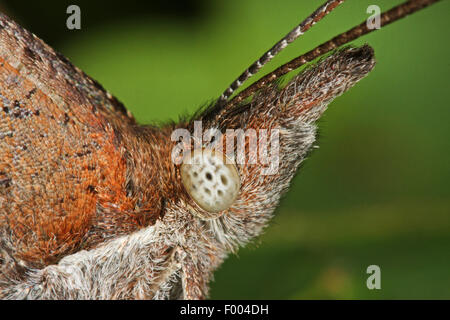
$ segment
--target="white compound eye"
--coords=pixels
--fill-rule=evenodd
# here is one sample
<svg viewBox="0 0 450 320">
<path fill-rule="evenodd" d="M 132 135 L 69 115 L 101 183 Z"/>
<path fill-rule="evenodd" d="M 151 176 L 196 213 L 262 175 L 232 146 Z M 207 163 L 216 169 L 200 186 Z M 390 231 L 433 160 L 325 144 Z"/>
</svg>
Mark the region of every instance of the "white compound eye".
<svg viewBox="0 0 450 320">
<path fill-rule="evenodd" d="M 228 209 L 233 204 L 237 197 L 240 189 L 240 180 L 238 172 L 235 165 L 227 162 L 227 158 L 219 152 L 207 149 L 197 150 L 186 160 L 181 164 L 181 174 L 182 182 L 187 192 L 198 205 L 203 209 L 209 212 L 214 213 Z"/>
</svg>

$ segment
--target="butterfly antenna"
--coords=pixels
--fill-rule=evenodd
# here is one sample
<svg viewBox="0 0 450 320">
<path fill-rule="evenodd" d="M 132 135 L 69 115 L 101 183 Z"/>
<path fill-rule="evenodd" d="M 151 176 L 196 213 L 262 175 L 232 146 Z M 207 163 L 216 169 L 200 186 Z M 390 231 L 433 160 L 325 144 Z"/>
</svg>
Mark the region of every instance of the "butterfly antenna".
<svg viewBox="0 0 450 320">
<path fill-rule="evenodd" d="M 347 31 L 320 45 L 314 49 L 294 59 L 278 68 L 274 71 L 263 77 L 249 87 L 242 91 L 231 100 L 228 105 L 229 106 L 239 103 L 269 83 L 295 69 L 335 49 L 377 29 L 368 27 L 366 20 L 359 25 Z M 380 28 L 406 16 L 424 8 L 441 0 L 410 0 L 385 12 L 380 15 Z"/>
<path fill-rule="evenodd" d="M 254 75 L 266 64 L 270 61 L 285 48 L 303 34 L 324 17 L 346 0 L 329 0 L 316 10 L 307 18 L 291 31 L 271 48 L 271 49 L 266 52 L 255 62 L 248 68 L 226 89 L 218 100 L 218 104 L 220 105 L 224 102 L 247 80 Z"/>
</svg>

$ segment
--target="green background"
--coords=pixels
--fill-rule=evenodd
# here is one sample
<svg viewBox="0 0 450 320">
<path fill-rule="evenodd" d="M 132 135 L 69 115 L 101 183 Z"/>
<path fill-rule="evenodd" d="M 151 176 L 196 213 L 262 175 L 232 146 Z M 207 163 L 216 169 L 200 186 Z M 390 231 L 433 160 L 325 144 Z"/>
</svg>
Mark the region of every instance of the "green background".
<svg viewBox="0 0 450 320">
<path fill-rule="evenodd" d="M 291 190 L 283 199 L 274 219 L 263 236 L 228 259 L 216 273 L 211 289 L 212 299 L 300 299 L 307 298 L 356 299 L 450 298 L 450 108 L 449 63 L 450 49 L 448 40 L 450 1 L 444 1 L 361 39 L 356 44 L 368 43 L 374 47 L 378 63 L 373 72 L 347 93 L 332 103 L 320 123 L 320 149 L 313 152 L 293 181 Z M 141 123 L 152 123 L 169 119 L 176 120 L 179 115 L 193 112 L 201 105 L 219 96 L 229 83 L 276 41 L 317 7 L 322 1 L 285 0 L 281 1 L 246 0 L 210 1 L 172 1 L 169 6 L 161 1 L 148 3 L 129 1 L 119 3 L 84 1 L 40 1 L 36 3 L 18 1 L 0 1 L 0 8 L 56 48 L 120 99 Z M 367 5 L 378 4 L 383 11 L 402 1 L 349 0 L 288 48 L 263 70 L 261 75 L 365 19 Z M 65 28 L 65 8 L 73 2 L 81 6 L 82 30 L 70 31 Z M 373 264 L 381 267 L 382 290 L 368 290 L 366 268 Z"/>
</svg>

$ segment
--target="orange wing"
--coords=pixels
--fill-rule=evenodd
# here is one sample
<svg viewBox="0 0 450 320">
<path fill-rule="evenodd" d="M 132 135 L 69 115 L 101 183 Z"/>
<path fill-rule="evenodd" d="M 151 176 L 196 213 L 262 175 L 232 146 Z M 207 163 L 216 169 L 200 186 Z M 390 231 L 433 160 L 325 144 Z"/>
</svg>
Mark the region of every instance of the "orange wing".
<svg viewBox="0 0 450 320">
<path fill-rule="evenodd" d="M 136 123 L 134 119 L 119 102 L 94 81 L 35 36 L 22 28 L 4 15 L 0 15 L 0 248 L 8 248 L 12 256 L 34 266 L 40 266 L 56 262 L 60 257 L 95 243 L 92 228 L 103 206 L 114 206 L 117 212 L 125 212 L 133 207 L 125 192 L 126 166 L 121 140 L 121 133 Z"/>
</svg>

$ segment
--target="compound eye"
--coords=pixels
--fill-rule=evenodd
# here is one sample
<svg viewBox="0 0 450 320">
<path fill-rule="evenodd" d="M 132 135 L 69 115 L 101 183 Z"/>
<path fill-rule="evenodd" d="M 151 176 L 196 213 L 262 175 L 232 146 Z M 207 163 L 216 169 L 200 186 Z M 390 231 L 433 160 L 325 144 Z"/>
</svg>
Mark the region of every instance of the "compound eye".
<svg viewBox="0 0 450 320">
<path fill-rule="evenodd" d="M 240 188 L 240 178 L 236 166 L 222 154 L 219 152 L 207 149 L 195 150 L 181 165 L 181 174 L 182 182 L 186 190 L 199 207 L 211 213 L 214 213 L 228 209 L 234 202 L 238 195 Z"/>
</svg>

